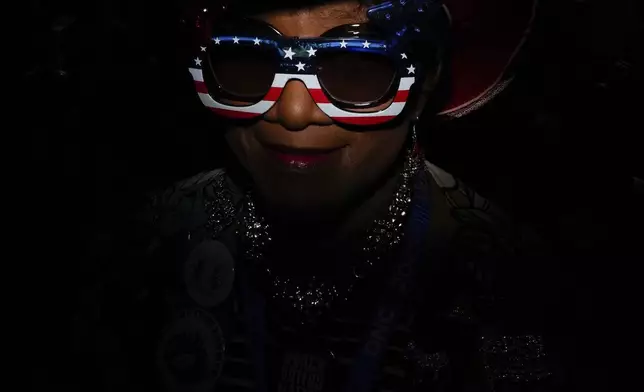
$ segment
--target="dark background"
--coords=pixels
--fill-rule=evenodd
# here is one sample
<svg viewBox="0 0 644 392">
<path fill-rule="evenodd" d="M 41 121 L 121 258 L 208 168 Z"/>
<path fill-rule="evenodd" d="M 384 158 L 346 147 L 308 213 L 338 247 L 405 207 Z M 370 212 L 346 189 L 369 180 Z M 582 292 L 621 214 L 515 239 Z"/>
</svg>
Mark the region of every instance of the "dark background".
<svg viewBox="0 0 644 392">
<path fill-rule="evenodd" d="M 481 111 L 431 130 L 428 158 L 461 178 L 554 242 L 566 262 L 559 267 L 570 293 L 569 319 L 583 326 L 578 358 L 584 369 L 598 369 L 608 363 L 606 347 L 628 348 L 626 321 L 640 297 L 634 262 L 643 259 L 636 246 L 642 228 L 642 185 L 635 186 L 635 177 L 644 178 L 641 136 L 641 13 L 639 0 L 543 0 L 535 32 L 527 48 L 517 80 L 512 87 Z M 21 146 L 28 150 L 19 160 L 26 181 L 18 196 L 25 206 L 21 221 L 22 232 L 37 231 L 37 244 L 30 267 L 40 272 L 29 283 L 48 295 L 40 296 L 38 316 L 57 321 L 70 312 L 84 278 L 99 271 L 86 256 L 88 248 L 109 253 L 109 239 L 95 234 L 110 231 L 139 202 L 141 193 L 218 165 L 223 150 L 220 131 L 198 102 L 187 73 L 177 57 L 177 6 L 151 0 L 43 1 L 29 0 L 27 11 L 19 15 L 21 51 L 17 58 L 21 70 L 20 125 Z M 53 321 L 47 336 L 35 337 L 36 341 L 46 341 L 65 328 Z"/>
</svg>

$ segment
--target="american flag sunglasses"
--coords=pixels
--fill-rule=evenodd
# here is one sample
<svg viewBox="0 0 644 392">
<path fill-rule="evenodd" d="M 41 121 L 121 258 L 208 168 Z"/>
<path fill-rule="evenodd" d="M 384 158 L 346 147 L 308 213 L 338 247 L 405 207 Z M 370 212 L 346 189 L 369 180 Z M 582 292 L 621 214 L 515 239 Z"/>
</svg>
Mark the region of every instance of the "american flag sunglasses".
<svg viewBox="0 0 644 392">
<path fill-rule="evenodd" d="M 237 30 L 252 32 L 236 35 L 229 32 L 234 29 L 225 27 L 212 31 L 210 36 L 198 43 L 190 70 L 201 102 L 215 113 L 228 118 L 239 119 L 250 119 L 263 115 L 275 104 L 288 82 L 294 80 L 302 82 L 321 111 L 337 122 L 354 125 L 378 125 L 392 120 L 402 113 L 409 99 L 411 90 L 419 75 L 427 73 L 427 66 L 421 62 L 414 62 L 414 53 L 394 39 L 382 40 L 369 24 L 354 24 L 337 27 L 317 38 L 292 38 L 283 36 L 271 26 L 257 21 L 245 21 L 244 25 L 252 27 Z"/>
</svg>

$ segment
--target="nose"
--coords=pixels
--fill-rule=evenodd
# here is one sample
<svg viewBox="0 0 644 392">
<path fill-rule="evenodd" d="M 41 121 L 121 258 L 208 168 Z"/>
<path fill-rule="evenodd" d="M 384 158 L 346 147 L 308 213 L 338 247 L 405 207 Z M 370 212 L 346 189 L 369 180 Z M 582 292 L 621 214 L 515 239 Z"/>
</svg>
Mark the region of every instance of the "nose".
<svg viewBox="0 0 644 392">
<path fill-rule="evenodd" d="M 332 119 L 322 112 L 313 99 L 306 86 L 301 80 L 291 80 L 285 85 L 279 98 L 273 107 L 264 116 L 267 121 L 278 123 L 290 131 L 300 131 L 311 125 L 329 125 L 333 123 Z"/>
</svg>

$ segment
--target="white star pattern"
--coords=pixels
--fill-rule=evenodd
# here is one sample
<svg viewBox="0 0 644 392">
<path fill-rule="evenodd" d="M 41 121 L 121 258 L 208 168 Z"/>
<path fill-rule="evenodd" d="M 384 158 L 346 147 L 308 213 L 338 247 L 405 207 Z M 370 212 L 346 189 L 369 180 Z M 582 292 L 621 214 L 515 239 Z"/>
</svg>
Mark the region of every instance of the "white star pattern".
<svg viewBox="0 0 644 392">
<path fill-rule="evenodd" d="M 412 64 L 411 66 L 407 68 L 408 72 L 408 74 L 415 74 L 415 68 Z"/>
<path fill-rule="evenodd" d="M 254 40 L 254 45 L 260 45 L 260 41 L 259 38 L 256 37 Z"/>
<path fill-rule="evenodd" d="M 401 58 L 403 59 L 407 59 L 407 55 L 405 53 L 401 53 Z"/>
<path fill-rule="evenodd" d="M 345 40 L 342 40 L 340 44 L 340 48 L 347 48 L 347 42 L 346 44 Z"/>
<path fill-rule="evenodd" d="M 200 58 L 196 58 L 194 61 L 195 61 L 195 63 L 197 66 L 201 66 L 202 60 Z"/>
<path fill-rule="evenodd" d="M 363 48 L 368 48 L 370 47 L 370 43 L 367 41 L 366 40 L 363 44 Z"/>
<path fill-rule="evenodd" d="M 201 46 L 200 48 L 202 52 L 205 52 L 207 48 L 205 46 Z"/>
<path fill-rule="evenodd" d="M 239 42 L 239 38 L 237 37 L 233 37 L 233 42 L 234 44 L 238 44 Z"/>
<path fill-rule="evenodd" d="M 217 36 L 214 41 L 216 45 L 219 45 L 220 44 L 220 40 Z"/>
<path fill-rule="evenodd" d="M 284 56 L 284 58 L 287 58 L 293 60 L 293 54 L 294 56 L 295 52 L 293 52 L 291 47 L 290 47 L 286 49 Z"/>
<path fill-rule="evenodd" d="M 305 64 L 301 63 L 303 62 L 298 62 L 298 64 L 296 64 L 298 72 L 299 71 L 304 71 Z"/>
<path fill-rule="evenodd" d="M 318 50 L 314 49 L 311 47 L 307 52 L 309 55 L 309 57 L 315 56 L 317 51 Z"/>
</svg>

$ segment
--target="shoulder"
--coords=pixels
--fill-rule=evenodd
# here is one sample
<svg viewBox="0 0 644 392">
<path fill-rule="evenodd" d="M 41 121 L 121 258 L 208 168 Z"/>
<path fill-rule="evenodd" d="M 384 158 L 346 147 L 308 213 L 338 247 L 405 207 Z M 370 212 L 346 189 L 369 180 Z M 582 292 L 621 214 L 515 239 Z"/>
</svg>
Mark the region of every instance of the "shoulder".
<svg viewBox="0 0 644 392">
<path fill-rule="evenodd" d="M 435 204 L 443 210 L 449 221 L 446 225 L 449 231 L 449 237 L 456 241 L 467 240 L 472 245 L 477 236 L 479 241 L 484 240 L 494 243 L 512 253 L 518 249 L 544 245 L 538 234 L 528 226 L 519 222 L 492 201 L 481 195 L 458 178 L 430 162 L 426 162 L 426 171 L 430 174 L 433 181 Z"/>
<path fill-rule="evenodd" d="M 551 246 L 531 226 L 517 220 L 495 204 L 472 189 L 457 178 L 431 163 L 427 163 L 426 167 L 434 182 L 434 202 L 436 212 L 442 216 L 442 246 L 445 250 L 450 268 L 458 272 L 460 279 L 466 279 L 471 287 L 477 287 L 478 292 L 507 298 L 540 300 L 534 297 L 545 296 L 543 288 L 556 261 Z"/>
<path fill-rule="evenodd" d="M 483 197 L 459 179 L 437 166 L 429 162 L 426 162 L 426 171 L 430 173 L 433 180 L 438 188 L 447 208 L 450 210 L 450 214 L 453 218 L 462 223 L 469 223 L 477 221 L 481 221 L 486 222 L 491 225 L 503 225 L 507 224 L 508 218 L 506 214 L 487 199 Z"/>
<path fill-rule="evenodd" d="M 177 233 L 206 223 L 208 202 L 219 197 L 226 196 L 217 193 L 217 189 L 222 188 L 226 177 L 224 169 L 215 169 L 202 172 L 177 182 L 167 187 L 150 192 L 145 196 L 145 201 L 135 217 L 138 224 L 157 235 L 163 237 L 167 237 Z"/>
<path fill-rule="evenodd" d="M 548 357 L 544 354 L 543 339 L 543 323 L 552 323 L 548 309 L 557 290 L 552 277 L 550 265 L 555 264 L 554 255 L 549 245 L 530 227 L 518 221 L 492 202 L 478 193 L 454 176 L 433 164 L 426 162 L 426 169 L 433 181 L 435 204 L 448 217 L 447 254 L 449 270 L 455 272 L 451 279 L 446 279 L 455 291 L 450 315 L 453 319 L 468 323 L 475 319 L 481 329 L 480 351 L 486 361 L 486 370 L 494 372 L 489 376 L 501 383 L 513 370 L 517 380 L 526 383 L 549 377 L 558 348 L 548 344 Z"/>
<path fill-rule="evenodd" d="M 203 224 L 206 219 L 206 203 L 214 198 L 213 185 L 225 177 L 224 170 L 217 169 L 203 172 L 146 194 L 134 212 L 128 212 L 114 225 L 104 225 L 92 234 L 93 240 L 88 246 L 88 251 L 72 308 L 70 324 L 74 329 L 74 334 L 63 355 L 69 359 L 65 364 L 66 369 L 81 367 L 91 370 L 82 377 L 61 370 L 62 377 L 68 377 L 71 385 L 83 387 L 85 382 L 95 385 L 112 382 L 111 376 L 101 373 L 100 369 L 111 369 L 125 385 L 113 386 L 120 390 L 128 389 L 131 385 L 124 359 L 141 356 L 131 339 L 135 335 L 139 343 L 143 341 L 137 329 L 144 325 L 151 331 L 158 327 L 150 316 L 150 311 L 164 302 L 165 288 L 158 283 L 165 280 L 167 264 L 157 255 L 173 248 L 166 247 L 167 239 L 180 232 Z"/>
</svg>

